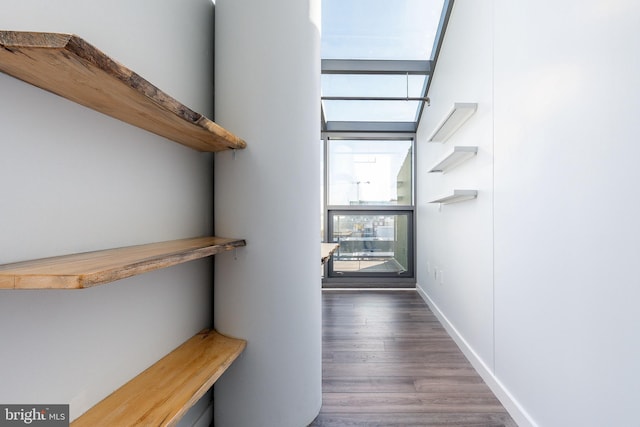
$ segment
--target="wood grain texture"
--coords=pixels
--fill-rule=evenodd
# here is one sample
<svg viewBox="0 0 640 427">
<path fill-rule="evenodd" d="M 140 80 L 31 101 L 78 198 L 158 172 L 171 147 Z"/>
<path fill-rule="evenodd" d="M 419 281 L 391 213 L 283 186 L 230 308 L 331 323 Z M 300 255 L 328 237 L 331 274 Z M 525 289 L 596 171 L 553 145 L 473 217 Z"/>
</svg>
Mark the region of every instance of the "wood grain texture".
<svg viewBox="0 0 640 427">
<path fill-rule="evenodd" d="M 310 427 L 381 426 L 516 427 L 515 423 L 462 353 L 418 294 L 414 291 L 386 291 L 370 290 L 362 291 L 328 290 L 323 290 L 323 404 L 320 414 Z"/>
<path fill-rule="evenodd" d="M 72 423 L 73 427 L 152 426 L 174 426 L 187 411 L 191 407 L 204 395 L 244 349 L 246 345 L 245 341 L 224 336 L 214 331 L 202 331 L 100 402 Z"/>
<path fill-rule="evenodd" d="M 191 110 L 131 70 L 113 60 L 95 47 L 75 35 L 52 33 L 0 31 L 0 71 L 85 106 L 197 150 L 210 152 L 247 147 L 244 141 L 202 115 Z"/>
<path fill-rule="evenodd" d="M 321 243 L 321 264 L 325 264 L 330 258 L 333 253 L 338 249 L 339 245 L 340 244 L 334 243 Z"/>
<path fill-rule="evenodd" d="M 0 265 L 0 289 L 77 289 L 86 288 L 102 284 L 205 257 L 246 245 L 245 240 L 217 237 L 201 237 L 111 249 L 47 258 L 10 264 Z"/>
</svg>

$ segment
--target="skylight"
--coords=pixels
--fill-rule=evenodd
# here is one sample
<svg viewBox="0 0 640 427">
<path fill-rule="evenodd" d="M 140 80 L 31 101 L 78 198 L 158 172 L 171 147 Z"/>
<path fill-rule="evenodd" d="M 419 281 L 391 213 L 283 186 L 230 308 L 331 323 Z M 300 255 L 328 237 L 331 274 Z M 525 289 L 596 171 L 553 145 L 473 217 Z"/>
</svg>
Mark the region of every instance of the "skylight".
<svg viewBox="0 0 640 427">
<path fill-rule="evenodd" d="M 431 52 L 438 28 L 444 0 L 323 0 L 322 5 L 323 21 L 321 54 L 323 58 L 336 59 L 415 60 L 426 60 L 431 58 Z"/>
<path fill-rule="evenodd" d="M 443 31 L 453 0 L 322 0 L 322 89 L 323 131 L 358 132 L 362 131 L 385 132 L 414 132 L 426 100 L 426 92 Z"/>
</svg>

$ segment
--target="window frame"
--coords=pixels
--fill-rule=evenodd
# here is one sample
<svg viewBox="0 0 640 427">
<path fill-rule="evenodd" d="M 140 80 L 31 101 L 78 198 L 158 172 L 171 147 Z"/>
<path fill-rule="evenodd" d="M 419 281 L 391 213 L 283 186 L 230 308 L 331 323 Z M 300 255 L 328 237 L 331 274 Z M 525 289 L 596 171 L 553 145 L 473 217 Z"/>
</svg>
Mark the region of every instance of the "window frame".
<svg viewBox="0 0 640 427">
<path fill-rule="evenodd" d="M 416 135 L 403 133 L 384 133 L 372 134 L 368 132 L 360 133 L 327 133 L 323 134 L 322 142 L 323 146 L 323 204 L 322 208 L 323 228 L 323 240 L 328 243 L 333 230 L 332 217 L 336 214 L 377 214 L 390 215 L 396 212 L 409 215 L 408 248 L 408 264 L 407 272 L 402 274 L 392 273 L 362 273 L 334 274 L 332 259 L 324 265 L 323 288 L 342 287 L 363 287 L 414 288 L 416 283 L 415 275 L 416 257 L 415 251 L 416 245 L 416 197 L 417 193 L 416 172 Z M 329 148 L 328 143 L 329 139 L 368 140 L 378 139 L 385 140 L 410 140 L 412 155 L 411 161 L 412 203 L 408 205 L 329 205 Z"/>
</svg>

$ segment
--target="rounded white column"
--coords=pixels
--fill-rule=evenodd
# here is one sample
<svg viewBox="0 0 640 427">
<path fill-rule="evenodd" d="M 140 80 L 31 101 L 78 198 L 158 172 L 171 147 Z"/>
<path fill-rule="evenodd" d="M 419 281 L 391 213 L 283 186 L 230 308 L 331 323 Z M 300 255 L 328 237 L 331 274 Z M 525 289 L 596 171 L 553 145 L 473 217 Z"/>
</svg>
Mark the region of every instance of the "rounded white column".
<svg viewBox="0 0 640 427">
<path fill-rule="evenodd" d="M 220 254 L 216 257 L 214 319 L 216 329 L 222 333 L 246 339 L 249 343 L 244 353 L 215 385 L 214 421 L 216 426 L 243 427 L 269 426 L 298 427 L 308 424 L 316 417 L 321 405 L 320 189 L 320 5 L 319 0 L 281 0 L 274 2 L 259 0 L 217 0 L 215 24 L 215 121 L 247 141 L 248 147 L 235 153 L 217 153 L 215 161 L 215 231 L 217 235 L 246 238 L 247 246 L 233 253 Z"/>
</svg>

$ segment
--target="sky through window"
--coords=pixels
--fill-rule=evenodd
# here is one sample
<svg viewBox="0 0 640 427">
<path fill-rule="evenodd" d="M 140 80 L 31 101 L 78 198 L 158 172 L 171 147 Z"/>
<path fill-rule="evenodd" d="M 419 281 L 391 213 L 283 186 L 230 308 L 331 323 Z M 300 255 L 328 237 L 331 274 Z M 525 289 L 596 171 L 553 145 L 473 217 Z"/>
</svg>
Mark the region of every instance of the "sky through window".
<svg viewBox="0 0 640 427">
<path fill-rule="evenodd" d="M 428 74 L 372 74 L 366 70 L 367 61 L 428 61 L 433 59 L 432 49 L 437 35 L 445 0 L 322 0 L 322 32 L 321 55 L 323 60 L 354 60 L 365 68 L 362 73 L 332 74 L 323 73 L 322 80 L 323 110 L 326 122 L 417 122 L 423 103 L 422 98 L 428 82 Z"/>
</svg>

